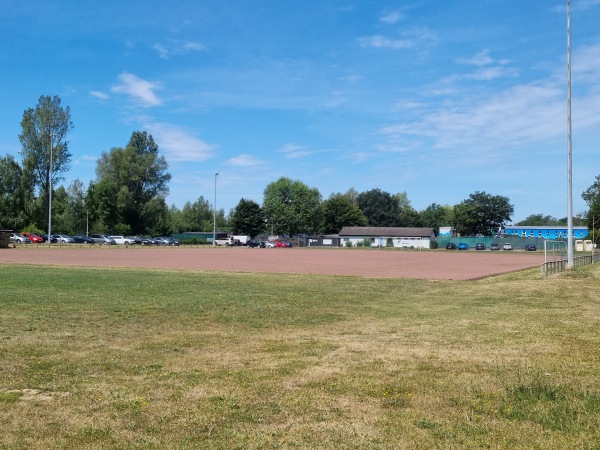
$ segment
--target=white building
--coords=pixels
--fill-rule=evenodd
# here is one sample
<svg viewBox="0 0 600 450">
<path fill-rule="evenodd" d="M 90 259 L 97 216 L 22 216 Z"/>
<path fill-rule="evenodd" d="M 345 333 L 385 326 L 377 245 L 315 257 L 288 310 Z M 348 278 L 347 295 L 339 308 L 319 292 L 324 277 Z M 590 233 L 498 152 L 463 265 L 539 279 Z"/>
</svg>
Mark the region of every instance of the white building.
<svg viewBox="0 0 600 450">
<path fill-rule="evenodd" d="M 431 248 L 431 242 L 435 240 L 434 228 L 423 227 L 343 227 L 339 234 L 340 242 L 340 246 L 349 246 L 347 245 L 357 246 L 360 242 L 362 246 L 367 240 L 372 247 L 376 247 L 380 246 L 385 247 L 389 246 L 399 248 Z"/>
</svg>

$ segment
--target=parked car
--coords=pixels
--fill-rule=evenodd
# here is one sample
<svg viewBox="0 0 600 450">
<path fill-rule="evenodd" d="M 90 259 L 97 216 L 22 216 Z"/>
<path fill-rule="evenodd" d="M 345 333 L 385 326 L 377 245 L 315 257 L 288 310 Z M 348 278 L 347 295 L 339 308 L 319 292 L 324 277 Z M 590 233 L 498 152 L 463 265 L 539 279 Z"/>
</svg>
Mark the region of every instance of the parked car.
<svg viewBox="0 0 600 450">
<path fill-rule="evenodd" d="M 79 235 L 75 235 L 71 237 L 75 240 L 75 243 L 86 244 L 93 244 L 94 242 L 95 241 L 91 238 L 87 236 Z"/>
<path fill-rule="evenodd" d="M 537 249 L 536 245 L 532 244 L 527 244 L 525 247 L 525 251 L 537 251 Z"/>
<path fill-rule="evenodd" d="M 172 237 L 167 237 L 163 238 L 166 239 L 170 244 L 168 245 L 176 246 L 180 246 L 180 241 Z"/>
<path fill-rule="evenodd" d="M 9 238 L 9 242 L 23 244 L 30 244 L 31 240 L 27 237 L 23 235 L 20 233 L 13 233 L 15 232 L 11 233 Z"/>
<path fill-rule="evenodd" d="M 104 245 L 116 245 L 116 242 L 107 235 L 101 234 L 92 234 L 91 237 L 93 240 L 95 244 Z"/>
<path fill-rule="evenodd" d="M 127 237 L 119 235 L 112 235 L 108 237 L 114 240 L 117 245 L 133 245 L 135 244 L 135 240 L 129 237 Z"/>
<path fill-rule="evenodd" d="M 513 250 L 512 245 L 511 243 L 504 243 L 503 246 L 503 250 L 504 250 L 508 251 Z"/>
<path fill-rule="evenodd" d="M 32 243 L 40 243 L 44 242 L 44 239 L 42 237 L 32 233 L 26 232 L 22 232 L 21 234 L 26 237 L 29 238 Z"/>
<path fill-rule="evenodd" d="M 457 247 L 458 250 L 468 250 L 469 248 L 468 244 L 466 243 L 459 243 Z"/>
<path fill-rule="evenodd" d="M 75 240 L 70 236 L 63 234 L 57 234 L 57 235 L 53 235 L 53 237 L 55 236 L 57 241 L 57 243 L 67 244 L 68 243 L 75 243 Z"/>
<path fill-rule="evenodd" d="M 483 243 L 477 243 L 475 247 L 476 250 L 485 250 L 486 248 L 485 244 Z"/>
<path fill-rule="evenodd" d="M 43 242 L 48 242 L 48 235 L 46 234 L 42 234 L 41 236 L 43 240 Z M 51 244 L 52 243 L 56 243 L 57 241 L 56 236 L 54 235 L 52 235 L 50 239 Z"/>
<path fill-rule="evenodd" d="M 252 248 L 261 247 L 261 243 L 255 240 L 251 239 L 246 242 L 246 246 Z"/>
<path fill-rule="evenodd" d="M 500 249 L 499 244 L 497 243 L 492 243 L 490 246 L 490 250 L 495 251 L 499 251 Z"/>
<path fill-rule="evenodd" d="M 457 249 L 457 245 L 455 243 L 449 242 L 448 244 L 447 242 L 446 249 L 449 250 L 455 250 Z"/>
<path fill-rule="evenodd" d="M 270 241 L 261 241 L 261 247 L 266 248 L 275 248 L 276 246 L 276 244 Z"/>
</svg>

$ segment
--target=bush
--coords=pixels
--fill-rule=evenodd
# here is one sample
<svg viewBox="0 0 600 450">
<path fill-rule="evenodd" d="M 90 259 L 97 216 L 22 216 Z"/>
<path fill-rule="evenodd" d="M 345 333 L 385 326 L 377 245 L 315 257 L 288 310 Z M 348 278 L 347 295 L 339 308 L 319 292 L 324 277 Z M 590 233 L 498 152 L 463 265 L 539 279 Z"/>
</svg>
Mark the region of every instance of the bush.
<svg viewBox="0 0 600 450">
<path fill-rule="evenodd" d="M 353 243 L 351 241 L 347 241 L 345 244 L 345 247 L 349 248 L 353 247 Z"/>
</svg>

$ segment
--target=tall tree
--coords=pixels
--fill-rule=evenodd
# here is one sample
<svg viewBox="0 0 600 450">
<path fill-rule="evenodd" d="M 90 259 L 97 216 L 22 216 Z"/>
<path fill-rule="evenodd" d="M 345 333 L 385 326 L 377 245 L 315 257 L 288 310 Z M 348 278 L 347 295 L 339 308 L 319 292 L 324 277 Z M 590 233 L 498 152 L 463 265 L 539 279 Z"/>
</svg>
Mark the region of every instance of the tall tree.
<svg viewBox="0 0 600 450">
<path fill-rule="evenodd" d="M 554 226 L 559 225 L 559 220 L 549 215 L 537 214 L 531 214 L 523 220 L 515 224 L 518 226 Z"/>
<path fill-rule="evenodd" d="M 433 227 L 437 236 L 440 226 L 450 226 L 453 222 L 453 208 L 448 205 L 442 205 L 435 203 L 433 203 L 420 213 L 423 222 L 423 226 L 429 227 Z"/>
<path fill-rule="evenodd" d="M 131 233 L 138 234 L 146 233 L 152 229 L 165 229 L 164 217 L 169 215 L 164 200 L 168 192 L 168 183 L 171 177 L 166 171 L 168 166 L 164 157 L 159 155 L 158 148 L 152 137 L 145 132 L 135 131 L 132 135 L 129 142 L 125 148 L 114 148 L 109 152 L 103 152 L 97 164 L 96 173 L 97 177 L 93 203 L 95 207 L 95 218 L 100 221 L 111 230 L 127 230 L 127 226 Z M 97 196 L 110 195 L 112 205 L 107 204 L 106 200 Z M 160 216 L 154 216 L 150 211 L 160 212 Z"/>
<path fill-rule="evenodd" d="M 587 225 L 590 231 L 595 230 L 599 228 L 600 218 L 600 175 L 597 175 L 594 182 L 586 191 L 582 192 L 582 197 L 588 205 L 589 209 L 587 215 Z"/>
<path fill-rule="evenodd" d="M 34 174 L 35 185 L 43 198 L 44 212 L 48 212 L 48 204 L 50 181 L 54 185 L 63 179 L 63 173 L 69 170 L 71 155 L 68 150 L 67 135 L 73 126 L 69 107 L 63 108 L 61 104 L 61 99 L 57 96 L 41 96 L 35 109 L 29 108 L 24 111 L 21 123 L 22 132 L 19 136 L 22 148 L 21 153 L 24 167 Z"/>
<path fill-rule="evenodd" d="M 507 197 L 490 195 L 484 192 L 477 191 L 468 198 L 454 207 L 455 230 L 462 235 L 482 235 L 486 236 L 493 235 L 501 227 L 511 220 L 514 208 Z"/>
<path fill-rule="evenodd" d="M 265 228 L 265 220 L 263 211 L 259 204 L 253 201 L 242 198 L 238 204 L 233 210 L 230 219 L 230 224 L 234 233 L 254 237 L 261 233 Z"/>
<path fill-rule="evenodd" d="M 359 207 L 367 219 L 369 226 L 378 227 L 389 227 L 398 226 L 399 212 L 400 214 L 398 199 L 393 197 L 390 193 L 377 189 L 372 190 L 360 193 L 357 199 Z"/>
<path fill-rule="evenodd" d="M 310 188 L 300 181 L 283 177 L 278 180 L 269 184 L 265 189 L 264 193 L 263 208 L 268 226 L 272 228 L 273 233 L 293 235 L 301 233 L 312 233 L 318 231 L 321 223 L 321 195 L 316 188 Z"/>
<path fill-rule="evenodd" d="M 22 170 L 20 166 L 10 154 L 5 157 L 0 157 L 0 228 L 19 230 L 26 225 L 25 203 L 24 194 L 22 187 Z"/>
<path fill-rule="evenodd" d="M 338 233 L 345 226 L 367 226 L 367 220 L 361 210 L 354 204 L 352 199 L 348 195 L 338 193 L 331 195 L 328 199 L 323 202 L 323 218 L 324 224 L 323 228 L 325 233 Z"/>
</svg>

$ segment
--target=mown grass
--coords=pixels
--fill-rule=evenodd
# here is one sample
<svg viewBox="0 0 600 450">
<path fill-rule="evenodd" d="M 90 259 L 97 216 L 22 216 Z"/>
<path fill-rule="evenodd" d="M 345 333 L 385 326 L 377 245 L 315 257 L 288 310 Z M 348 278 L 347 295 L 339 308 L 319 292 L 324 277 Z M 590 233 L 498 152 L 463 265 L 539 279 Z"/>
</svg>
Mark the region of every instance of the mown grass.
<svg viewBox="0 0 600 450">
<path fill-rule="evenodd" d="M 597 448 L 600 441 L 600 358 L 599 309 L 600 268 L 592 266 L 565 275 L 543 279 L 533 270 L 472 282 L 373 279 L 353 277 L 239 274 L 1 265 L 0 276 L 0 448 L 359 448 L 363 449 L 402 448 Z"/>
</svg>

